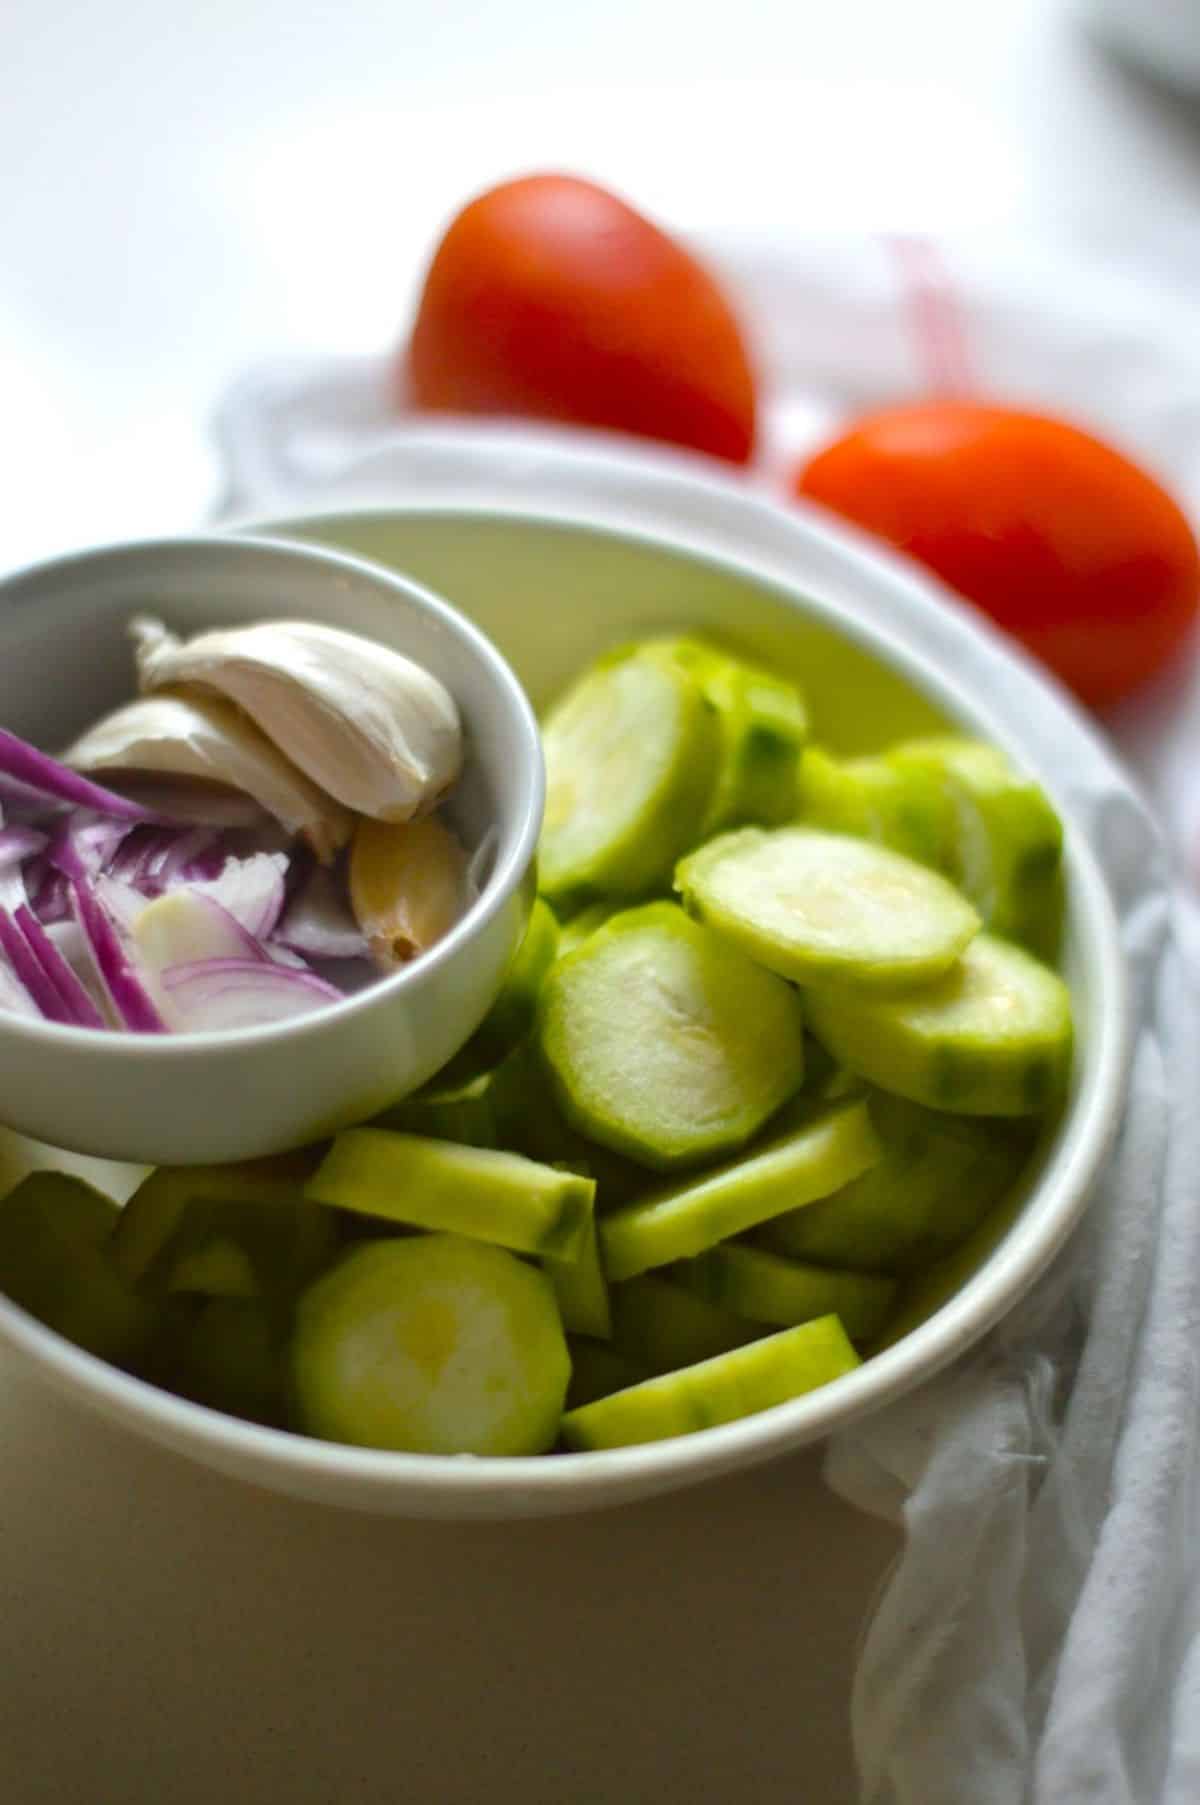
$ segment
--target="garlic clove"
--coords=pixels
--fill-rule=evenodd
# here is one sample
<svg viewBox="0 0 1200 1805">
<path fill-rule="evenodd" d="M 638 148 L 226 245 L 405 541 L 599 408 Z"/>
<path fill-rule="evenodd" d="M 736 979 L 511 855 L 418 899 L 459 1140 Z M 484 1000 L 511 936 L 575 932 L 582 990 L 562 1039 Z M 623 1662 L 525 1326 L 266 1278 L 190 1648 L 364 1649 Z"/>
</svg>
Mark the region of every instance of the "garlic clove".
<svg viewBox="0 0 1200 1805">
<path fill-rule="evenodd" d="M 302 835 L 324 863 L 349 839 L 353 824 L 350 814 L 299 770 L 235 705 L 216 696 L 188 696 L 165 693 L 136 700 L 113 712 L 83 734 L 66 752 L 63 761 L 77 770 L 163 775 L 226 785 L 247 795 L 293 835 Z"/>
<path fill-rule="evenodd" d="M 335 799 L 364 816 L 398 823 L 429 813 L 458 775 L 463 753 L 461 725 L 455 702 L 443 685 L 414 662 L 387 647 L 318 623 L 282 621 L 209 632 L 181 642 L 158 621 L 142 618 L 132 622 L 140 684 L 145 691 L 178 686 L 217 692 L 242 708 L 288 758 Z"/>
<path fill-rule="evenodd" d="M 461 916 L 466 898 L 466 856 L 460 843 L 438 818 L 428 817 L 420 821 L 393 824 L 363 819 L 358 825 L 350 851 L 349 888 L 353 911 L 377 963 L 387 968 L 401 966 L 437 942 Z"/>
</svg>

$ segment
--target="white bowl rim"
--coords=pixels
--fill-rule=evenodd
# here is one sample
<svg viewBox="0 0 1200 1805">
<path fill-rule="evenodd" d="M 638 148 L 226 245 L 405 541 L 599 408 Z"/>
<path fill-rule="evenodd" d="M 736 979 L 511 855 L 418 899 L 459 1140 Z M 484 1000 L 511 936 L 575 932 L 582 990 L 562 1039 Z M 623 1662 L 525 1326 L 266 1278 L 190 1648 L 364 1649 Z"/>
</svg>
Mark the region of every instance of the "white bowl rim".
<svg viewBox="0 0 1200 1805">
<path fill-rule="evenodd" d="M 485 928 L 524 879 L 536 851 L 544 803 L 545 776 L 536 717 L 525 692 L 500 649 L 472 621 L 436 592 L 399 572 L 346 551 L 266 533 L 216 531 L 116 542 L 36 561 L 0 576 L 0 610 L 10 605 L 9 590 L 34 580 L 52 579 L 56 572 L 178 555 L 189 556 L 250 546 L 252 555 L 259 549 L 354 578 L 412 601 L 469 649 L 491 678 L 518 733 L 513 756 L 526 779 L 518 805 L 516 829 L 498 855 L 480 893 L 446 935 L 418 959 L 323 1008 L 285 1021 L 234 1028 L 145 1036 L 74 1026 L 31 1017 L 3 1015 L 0 1030 L 17 1040 L 28 1039 L 134 1064 L 150 1058 L 175 1064 L 211 1060 L 229 1046 L 263 1047 L 264 1057 L 315 1037 L 354 1015 L 366 1013 L 402 995 L 419 994 Z"/>
<path fill-rule="evenodd" d="M 254 1465 L 320 1484 L 320 1495 L 331 1498 L 339 1485 L 356 1508 L 394 1507 L 402 1494 L 413 1515 L 453 1515 L 446 1498 L 492 1500 L 499 1515 L 597 1506 L 749 1467 L 818 1439 L 926 1380 L 983 1337 L 1043 1272 L 1084 1214 L 1090 1184 L 1116 1130 L 1129 1053 L 1129 995 L 1116 921 L 1103 876 L 1084 838 L 1067 820 L 1067 853 L 1079 891 L 1085 965 L 1100 975 L 1105 1006 L 1093 1012 L 1089 1084 L 1065 1117 L 1050 1164 L 1054 1190 L 1039 1186 L 1020 1219 L 1020 1234 L 1006 1234 L 974 1276 L 924 1323 L 858 1369 L 814 1392 L 736 1422 L 672 1440 L 607 1451 L 515 1458 L 428 1455 L 359 1449 L 252 1424 L 176 1397 L 88 1355 L 0 1298 L 0 1334 L 26 1351 L 53 1379 L 111 1417 L 158 1429 L 162 1440 L 198 1459 L 246 1472 Z M 470 497 L 401 507 L 326 498 L 318 508 L 294 503 L 290 524 L 392 516 L 462 515 L 595 533 L 730 569 L 883 657 L 952 714 L 1011 747 L 1012 735 L 949 674 L 932 671 L 887 628 L 847 616 L 838 603 L 808 594 L 732 553 L 576 511 L 472 504 Z M 806 531 L 868 595 L 874 585 L 931 590 L 907 565 L 811 509 L 799 512 Z M 619 478 L 652 476 L 728 503 L 729 486 L 688 469 L 685 479 L 665 461 L 640 473 L 630 458 L 579 457 L 579 466 L 610 464 Z M 740 504 L 773 516 L 779 510 L 751 494 L 735 495 Z M 287 544 L 283 520 L 263 521 L 268 533 Z M 1035 684 L 1038 674 L 1018 658 Z"/>
</svg>

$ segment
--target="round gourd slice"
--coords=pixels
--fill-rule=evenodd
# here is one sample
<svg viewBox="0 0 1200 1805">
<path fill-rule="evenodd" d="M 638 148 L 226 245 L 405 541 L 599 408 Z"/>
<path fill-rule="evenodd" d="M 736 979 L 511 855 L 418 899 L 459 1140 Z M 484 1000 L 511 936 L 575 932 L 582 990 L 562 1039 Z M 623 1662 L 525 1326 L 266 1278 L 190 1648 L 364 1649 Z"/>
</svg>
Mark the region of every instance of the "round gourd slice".
<svg viewBox="0 0 1200 1805">
<path fill-rule="evenodd" d="M 797 685 L 703 640 L 686 637 L 643 642 L 642 655 L 675 661 L 693 676 L 718 714 L 720 745 L 716 776 L 698 838 L 706 838 L 729 827 L 749 823 L 772 825 L 794 818 L 798 808 L 801 757 L 808 737 L 808 713 Z"/>
<path fill-rule="evenodd" d="M 674 881 L 690 912 L 739 945 L 755 962 L 801 983 L 830 980 L 887 988 L 926 981 L 948 970 L 981 926 L 975 910 L 944 877 L 888 849 L 848 836 L 792 826 L 771 831 L 751 828 L 718 837 L 679 864 Z"/>
<path fill-rule="evenodd" d="M 886 756 L 889 764 L 907 780 L 919 775 L 940 784 L 952 812 L 953 875 L 992 933 L 1023 943 L 1040 955 L 1052 957 L 1057 949 L 1062 913 L 1062 825 L 1043 791 L 992 745 L 963 738 L 942 737 L 901 743 Z"/>
<path fill-rule="evenodd" d="M 847 834 L 883 845 L 935 870 L 949 871 L 954 811 L 940 778 L 918 764 L 898 769 L 880 754 L 841 760 L 815 745 L 805 750 L 801 770 L 801 804 L 797 812 L 808 825 L 831 832 Z"/>
<path fill-rule="evenodd" d="M 1021 948 L 986 934 L 979 934 L 950 973 L 928 986 L 895 996 L 873 996 L 846 988 L 813 989 L 806 1001 L 813 1031 L 841 1063 L 882 1087 L 931 1108 L 969 1114 L 1014 1116 L 1044 1113 L 1058 1101 L 1068 1080 L 1072 1048 L 1072 1013 L 1069 993 L 1061 978 Z"/>
<path fill-rule="evenodd" d="M 514 1455 L 543 1453 L 555 1441 L 570 1374 L 570 1359 L 551 1285 L 542 1272 L 500 1248 L 448 1234 L 364 1243 L 309 1288 L 299 1302 L 291 1351 L 291 1387 L 301 1428 L 326 1439 L 371 1447 L 443 1454 Z"/>
<path fill-rule="evenodd" d="M 552 709 L 542 728 L 547 780 L 545 817 L 539 853 L 539 885 L 550 899 L 593 894 L 636 897 L 668 883 L 675 860 L 697 838 L 715 776 L 719 747 L 718 715 L 693 676 L 672 660 L 637 657 L 636 652 L 617 656 L 590 669 Z"/>
<path fill-rule="evenodd" d="M 667 1170 L 701 1162 L 742 1145 L 798 1089 L 804 1072 L 801 1001 L 792 989 L 671 903 L 658 903 L 623 912 L 552 968 L 543 987 L 539 1021 L 541 1047 L 562 1112 L 578 1131 L 651 1167 Z"/>
</svg>

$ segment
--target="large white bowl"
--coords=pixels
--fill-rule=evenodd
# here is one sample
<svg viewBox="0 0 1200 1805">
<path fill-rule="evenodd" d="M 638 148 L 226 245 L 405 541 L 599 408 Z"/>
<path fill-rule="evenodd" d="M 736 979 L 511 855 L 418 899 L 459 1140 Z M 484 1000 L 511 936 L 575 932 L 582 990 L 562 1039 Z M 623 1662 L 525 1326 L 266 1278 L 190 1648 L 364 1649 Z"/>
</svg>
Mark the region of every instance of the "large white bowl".
<svg viewBox="0 0 1200 1805">
<path fill-rule="evenodd" d="M 419 1086 L 463 1044 L 493 1001 L 527 920 L 544 785 L 538 729 L 521 688 L 491 642 L 438 597 L 394 572 L 327 549 L 254 537 L 213 536 L 133 543 L 41 563 L 0 582 L 0 723 L 50 749 L 63 745 L 136 691 L 128 619 L 149 609 L 182 633 L 284 617 L 337 624 L 404 652 L 441 679 L 456 698 L 463 719 L 468 755 L 450 804 L 467 846 L 494 845 L 481 895 L 438 945 L 410 967 L 306 1016 L 263 1027 L 163 1036 L 105 1033 L 7 1014 L 0 1016 L 0 1108 L 9 1126 L 90 1154 L 161 1164 L 245 1159 L 294 1147 L 375 1112 Z"/>
<path fill-rule="evenodd" d="M 268 528 L 350 548 L 438 587 L 495 638 L 538 703 L 594 653 L 617 638 L 675 626 L 719 627 L 765 658 L 804 677 L 819 735 L 855 751 L 949 722 L 1002 744 L 1065 805 L 1064 770 L 1101 771 L 1105 761 L 1083 723 L 1056 693 L 898 562 L 809 513 L 776 508 L 678 459 L 568 449 L 557 436 L 442 430 L 413 435 L 408 456 L 378 473 L 392 500 L 382 509 L 273 520 Z M 89 1358 L 0 1301 L 0 1333 L 51 1379 L 115 1419 L 202 1462 L 281 1491 L 373 1512 L 416 1516 L 517 1517 L 588 1509 L 658 1493 L 769 1459 L 820 1437 L 909 1390 L 982 1337 L 1034 1282 L 1076 1224 L 1120 1113 L 1126 1062 L 1126 988 L 1114 917 L 1102 878 L 1068 811 L 1066 971 L 1077 1017 L 1078 1055 L 1068 1110 L 1028 1176 L 1014 1221 L 981 1266 L 935 1314 L 891 1348 L 825 1389 L 745 1420 L 677 1440 L 612 1452 L 505 1461 L 376 1453 L 325 1444 L 240 1423 L 157 1392 Z"/>
</svg>

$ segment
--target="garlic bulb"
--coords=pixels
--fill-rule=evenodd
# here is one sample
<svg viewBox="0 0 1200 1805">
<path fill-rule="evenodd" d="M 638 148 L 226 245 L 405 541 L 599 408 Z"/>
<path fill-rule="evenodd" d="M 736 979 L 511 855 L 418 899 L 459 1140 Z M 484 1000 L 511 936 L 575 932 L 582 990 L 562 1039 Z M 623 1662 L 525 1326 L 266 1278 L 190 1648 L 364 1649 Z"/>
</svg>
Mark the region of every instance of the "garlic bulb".
<svg viewBox="0 0 1200 1805">
<path fill-rule="evenodd" d="M 462 732 L 455 702 L 443 685 L 415 663 L 391 649 L 334 628 L 311 622 L 270 622 L 237 629 L 211 631 L 181 642 L 159 622 L 142 618 L 132 623 L 140 684 L 146 692 L 168 687 L 215 691 L 239 705 L 288 758 L 335 799 L 362 815 L 398 823 L 429 812 L 458 775 L 462 759 Z"/>
<path fill-rule="evenodd" d="M 302 773 L 237 707 L 217 697 L 164 694 L 142 698 L 116 710 L 83 734 L 64 754 L 64 761 L 77 770 L 161 774 L 227 785 L 247 795 L 291 833 L 302 835 L 324 863 L 349 839 L 353 824 L 350 814 Z"/>
</svg>

